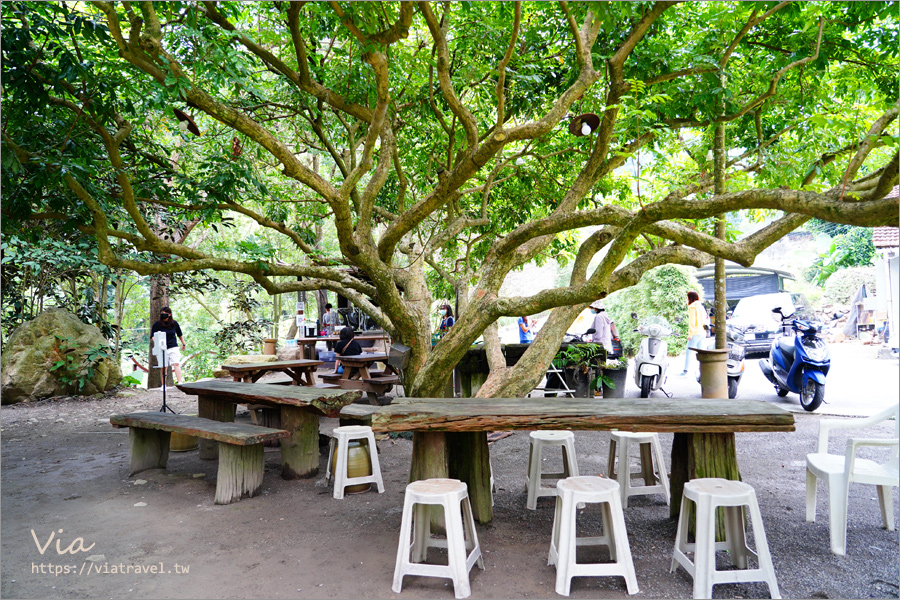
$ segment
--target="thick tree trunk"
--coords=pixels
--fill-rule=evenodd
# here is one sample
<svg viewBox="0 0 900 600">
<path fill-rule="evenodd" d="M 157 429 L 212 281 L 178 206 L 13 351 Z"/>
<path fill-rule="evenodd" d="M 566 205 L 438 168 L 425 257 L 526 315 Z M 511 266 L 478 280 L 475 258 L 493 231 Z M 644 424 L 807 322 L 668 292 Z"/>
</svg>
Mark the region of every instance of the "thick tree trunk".
<svg viewBox="0 0 900 600">
<path fill-rule="evenodd" d="M 159 320 L 160 308 L 170 305 L 168 296 L 170 279 L 168 274 L 164 274 L 150 276 L 150 321 L 151 325 Z M 148 389 L 157 388 L 162 387 L 162 380 L 161 369 L 157 368 L 157 362 L 153 352 L 152 337 L 151 335 L 148 380 Z M 172 369 L 168 368 L 167 386 L 174 385 L 174 379 Z"/>
</svg>

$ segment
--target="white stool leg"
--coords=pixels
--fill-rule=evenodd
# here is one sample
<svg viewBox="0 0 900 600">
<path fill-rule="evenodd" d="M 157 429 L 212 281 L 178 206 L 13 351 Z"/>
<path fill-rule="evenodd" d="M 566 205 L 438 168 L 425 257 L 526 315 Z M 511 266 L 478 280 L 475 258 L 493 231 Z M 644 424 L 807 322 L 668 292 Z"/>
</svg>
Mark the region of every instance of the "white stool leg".
<svg viewBox="0 0 900 600">
<path fill-rule="evenodd" d="M 688 539 L 689 523 L 688 519 L 689 511 L 688 503 L 692 501 L 683 497 L 680 508 L 673 553 L 673 557 L 670 568 L 670 573 L 674 573 L 678 564 L 682 564 L 678 558 L 682 556 L 687 560 L 686 554 L 689 550 L 687 541 Z M 682 566 L 693 576 L 693 573 L 683 564 Z"/>
<path fill-rule="evenodd" d="M 556 593 L 567 597 L 570 592 L 571 576 L 569 572 L 569 564 L 575 562 L 576 556 L 575 521 L 575 510 L 574 501 L 570 495 L 562 494 L 562 514 L 559 537 L 557 571 L 555 589 Z"/>
<path fill-rule="evenodd" d="M 412 514 L 413 522 L 412 534 L 413 536 L 411 562 L 424 562 L 427 558 L 427 552 L 430 545 L 431 538 L 430 521 L 432 506 L 437 506 L 418 503 L 413 508 Z"/>
<path fill-rule="evenodd" d="M 711 599 L 712 593 L 712 580 L 715 569 L 715 511 L 707 497 L 701 496 L 696 508 L 696 539 L 694 561 L 693 599 Z"/>
<path fill-rule="evenodd" d="M 877 487 L 878 495 L 882 518 L 883 525 L 887 530 L 892 531 L 894 530 L 893 510 L 892 491 L 892 486 L 882 485 Z"/>
<path fill-rule="evenodd" d="M 614 480 L 617 480 L 616 467 L 616 456 L 617 442 L 611 438 L 610 441 L 608 453 L 607 468 L 607 477 Z"/>
<path fill-rule="evenodd" d="M 726 541 L 732 562 L 738 569 L 748 569 L 748 556 L 750 553 L 746 540 L 743 506 L 727 506 L 723 508 L 725 516 L 725 523 Z"/>
<path fill-rule="evenodd" d="M 840 477 L 830 477 L 827 479 L 829 495 L 829 523 L 831 547 L 833 553 L 842 556 L 846 554 L 846 538 L 847 516 L 848 488 L 844 483 L 840 481 Z"/>
<path fill-rule="evenodd" d="M 413 517 L 412 512 L 413 506 L 411 498 L 407 496 L 404 501 L 399 542 L 392 588 L 393 592 L 400 593 L 402 589 L 402 582 L 404 567 L 410 563 L 409 556 L 411 548 L 411 541 L 410 543 Z"/>
<path fill-rule="evenodd" d="M 631 470 L 629 454 L 630 446 L 629 440 L 626 437 L 618 446 L 617 451 L 618 465 L 617 480 L 620 486 L 620 493 L 623 507 L 628 507 L 628 498 L 631 485 Z"/>
<path fill-rule="evenodd" d="M 541 483 L 541 461 L 542 445 L 540 440 L 531 440 L 530 444 L 528 480 L 527 483 L 527 498 L 526 509 L 536 510 L 536 504 L 539 490 Z"/>
<path fill-rule="evenodd" d="M 463 538 L 462 517 L 459 503 L 445 500 L 442 504 L 444 508 L 448 553 L 448 563 L 454 587 L 455 597 L 459 599 L 467 598 L 471 593 L 468 574 L 466 567 L 466 551 L 465 542 Z"/>
<path fill-rule="evenodd" d="M 665 467 L 665 463 L 658 435 L 655 435 L 653 441 L 653 447 L 657 464 L 657 471 L 658 477 L 662 484 L 667 505 L 669 505 L 671 500 L 670 485 L 667 471 Z"/>
<path fill-rule="evenodd" d="M 814 522 L 816 519 L 816 507 L 817 485 L 817 478 L 807 467 L 806 476 L 806 522 Z"/>
<path fill-rule="evenodd" d="M 332 436 L 329 441 L 329 451 L 328 458 L 326 464 L 326 484 L 330 482 L 333 477 L 333 473 L 331 471 L 331 462 L 332 462 L 336 445 L 336 437 Z"/>
<path fill-rule="evenodd" d="M 481 570 L 484 570 L 484 564 L 476 529 L 475 528 L 474 518 L 469 498 L 466 496 L 463 500 L 463 521 L 466 538 L 466 548 L 475 558 L 475 562 Z M 471 566 L 467 562 L 467 573 Z"/>
<path fill-rule="evenodd" d="M 548 566 L 558 565 L 558 553 L 562 512 L 562 500 L 561 496 L 557 496 L 555 500 L 555 506 L 551 537 L 551 543 L 550 550 L 548 554 Z"/>
<path fill-rule="evenodd" d="M 374 434 L 371 430 L 367 432 L 366 439 L 368 443 L 368 450 L 372 467 L 372 471 L 377 487 L 378 493 L 384 493 L 385 489 L 381 472 L 377 448 Z"/>
<path fill-rule="evenodd" d="M 771 599 L 781 599 L 774 568 L 765 533 L 762 521 L 761 513 L 755 497 L 749 507 L 750 514 L 758 561 L 760 570 L 764 571 L 765 581 L 768 583 Z"/>
<path fill-rule="evenodd" d="M 571 476 L 575 477 L 579 476 L 579 473 L 574 443 L 574 439 L 565 439 L 562 448 L 565 477 Z"/>
<path fill-rule="evenodd" d="M 348 453 L 349 453 L 347 436 L 338 433 L 337 449 L 337 456 L 334 476 L 335 480 L 333 494 L 334 499 L 343 499 L 344 495 L 344 489 L 346 486 Z"/>
<path fill-rule="evenodd" d="M 623 566 L 625 570 L 624 576 L 628 595 L 639 593 L 630 547 L 626 533 L 626 526 L 622 507 L 613 495 L 610 502 L 605 504 L 610 520 L 606 525 L 610 539 L 610 551 L 612 559 L 618 564 Z"/>
</svg>

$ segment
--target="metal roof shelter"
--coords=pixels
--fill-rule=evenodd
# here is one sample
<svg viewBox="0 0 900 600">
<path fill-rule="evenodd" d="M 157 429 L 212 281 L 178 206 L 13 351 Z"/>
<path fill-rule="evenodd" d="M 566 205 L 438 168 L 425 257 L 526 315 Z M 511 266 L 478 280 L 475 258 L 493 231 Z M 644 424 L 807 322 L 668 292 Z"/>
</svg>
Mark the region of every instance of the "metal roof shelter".
<svg viewBox="0 0 900 600">
<path fill-rule="evenodd" d="M 744 267 L 734 263 L 726 263 L 725 269 L 726 275 L 726 300 L 735 301 L 742 298 L 762 294 L 776 293 L 784 291 L 784 279 L 794 280 L 794 276 L 789 272 L 777 269 L 764 267 Z M 702 288 L 703 299 L 712 300 L 714 296 L 714 265 L 710 264 L 696 270 L 695 275 Z"/>
</svg>

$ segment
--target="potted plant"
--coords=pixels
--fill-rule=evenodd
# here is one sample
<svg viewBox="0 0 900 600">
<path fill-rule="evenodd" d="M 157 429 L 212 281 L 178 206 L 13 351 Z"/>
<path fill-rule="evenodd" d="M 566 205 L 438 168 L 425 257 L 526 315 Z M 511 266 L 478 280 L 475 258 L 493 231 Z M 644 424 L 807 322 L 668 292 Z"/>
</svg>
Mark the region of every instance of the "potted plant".
<svg viewBox="0 0 900 600">
<path fill-rule="evenodd" d="M 593 369 L 598 365 L 598 358 L 605 355 L 605 351 L 602 345 L 591 343 L 571 344 L 565 350 L 561 350 L 554 359 L 554 365 L 558 368 L 565 368 L 567 372 L 571 369 L 574 382 L 575 397 L 584 398 L 592 397 L 591 391 L 599 386 L 599 378 L 592 377 Z"/>
<path fill-rule="evenodd" d="M 627 378 L 628 360 L 623 357 L 616 359 L 608 360 L 600 364 L 601 374 L 598 378 L 601 382 L 602 386 L 602 394 L 604 398 L 624 398 L 624 394 Z"/>
</svg>

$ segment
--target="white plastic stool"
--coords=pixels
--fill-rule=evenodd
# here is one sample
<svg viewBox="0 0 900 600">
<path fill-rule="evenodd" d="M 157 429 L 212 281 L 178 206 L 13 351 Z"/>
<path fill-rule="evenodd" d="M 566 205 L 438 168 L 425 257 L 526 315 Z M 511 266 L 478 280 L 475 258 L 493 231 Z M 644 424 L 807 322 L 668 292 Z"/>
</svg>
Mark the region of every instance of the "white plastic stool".
<svg viewBox="0 0 900 600">
<path fill-rule="evenodd" d="M 326 465 L 326 482 L 334 478 L 333 498 L 343 500 L 345 488 L 349 486 L 368 483 L 376 483 L 379 494 L 385 492 L 374 435 L 371 427 L 354 425 L 352 426 L 343 426 L 335 428 L 329 446 L 329 455 Z M 356 477 L 348 477 L 347 472 L 348 443 L 354 440 L 366 440 L 372 468 L 372 475 Z M 331 470 L 332 460 L 335 452 L 337 452 L 334 474 Z"/>
<path fill-rule="evenodd" d="M 781 598 L 771 557 L 769 551 L 755 492 L 752 486 L 742 482 L 717 478 L 703 478 L 692 480 L 685 484 L 670 572 L 674 572 L 679 564 L 693 577 L 693 598 L 712 598 L 713 584 L 766 581 L 773 599 Z M 688 527 L 688 499 L 696 503 L 696 543 L 687 543 Z M 727 550 L 737 570 L 717 571 L 715 567 L 715 554 L 717 550 Z M 715 521 L 716 507 L 724 507 L 726 542 L 715 542 Z M 745 515 L 743 507 L 748 508 L 752 523 L 756 553 L 748 548 L 745 535 Z M 747 559 L 751 556 L 758 561 L 758 569 L 749 569 Z M 694 562 L 687 558 L 686 552 L 694 552 Z"/>
<path fill-rule="evenodd" d="M 618 480 L 623 507 L 627 507 L 629 496 L 656 494 L 660 493 L 665 496 L 666 504 L 670 503 L 670 491 L 668 477 L 658 435 L 654 433 L 611 432 L 607 470 L 608 477 Z M 630 472 L 630 452 L 631 444 L 640 445 L 641 471 L 634 473 Z M 645 486 L 632 486 L 632 479 L 643 478 Z M 618 473 L 616 469 L 616 459 L 618 459 Z"/>
<path fill-rule="evenodd" d="M 538 497 L 545 496 L 557 496 L 557 489 L 541 487 L 541 479 L 557 479 L 579 475 L 574 445 L 574 434 L 570 431 L 532 431 L 530 435 L 529 458 L 528 470 L 526 482 L 527 497 L 526 508 L 535 510 Z M 561 446 L 563 462 L 563 473 L 542 473 L 542 450 L 544 446 Z"/>
<path fill-rule="evenodd" d="M 399 543 L 392 589 L 396 594 L 401 592 L 403 575 L 413 575 L 449 578 L 453 581 L 455 598 L 467 598 L 470 594 L 469 572 L 476 562 L 483 571 L 484 567 L 466 486 L 463 482 L 453 479 L 430 479 L 412 482 L 406 488 Z M 431 537 L 430 505 L 443 505 L 446 533 L 446 540 L 436 540 Z M 448 548 L 448 565 L 423 564 L 427 557 L 427 550 L 431 547 Z"/>
<path fill-rule="evenodd" d="M 619 484 L 611 479 L 591 476 L 569 477 L 556 483 L 558 492 L 548 565 L 556 565 L 557 571 L 555 589 L 557 594 L 569 596 L 572 576 L 624 576 L 628 595 L 639 593 L 619 492 Z M 576 506 L 581 503 L 601 503 L 603 536 L 576 538 Z M 576 563 L 576 546 L 601 545 L 607 546 L 613 563 Z"/>
</svg>

